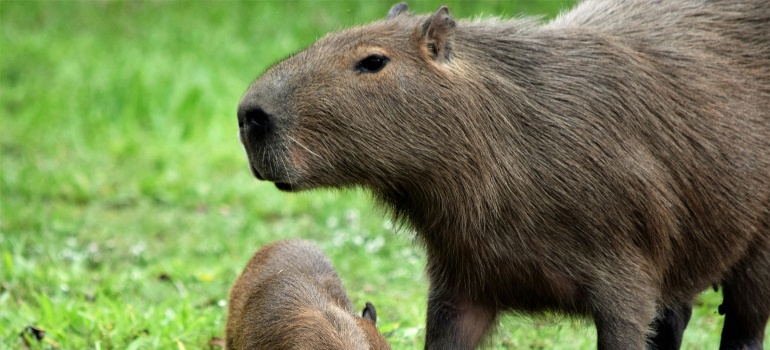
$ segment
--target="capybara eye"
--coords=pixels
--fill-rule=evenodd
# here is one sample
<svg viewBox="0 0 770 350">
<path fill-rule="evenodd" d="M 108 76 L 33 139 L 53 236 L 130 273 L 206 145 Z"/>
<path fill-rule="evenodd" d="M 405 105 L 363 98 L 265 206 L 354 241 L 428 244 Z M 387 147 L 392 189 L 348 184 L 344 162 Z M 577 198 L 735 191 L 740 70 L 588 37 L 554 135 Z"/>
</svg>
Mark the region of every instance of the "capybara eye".
<svg viewBox="0 0 770 350">
<path fill-rule="evenodd" d="M 381 70 L 385 66 L 389 59 L 387 57 L 380 55 L 371 55 L 359 61 L 356 65 L 356 69 L 362 72 L 367 73 L 375 73 Z"/>
</svg>

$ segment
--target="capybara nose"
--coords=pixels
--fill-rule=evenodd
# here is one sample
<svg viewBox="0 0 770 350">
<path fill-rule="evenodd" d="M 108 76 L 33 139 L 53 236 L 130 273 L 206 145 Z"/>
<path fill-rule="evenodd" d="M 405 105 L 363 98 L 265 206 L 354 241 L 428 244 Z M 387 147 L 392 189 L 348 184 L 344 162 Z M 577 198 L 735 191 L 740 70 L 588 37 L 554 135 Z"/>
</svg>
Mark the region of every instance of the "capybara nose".
<svg viewBox="0 0 770 350">
<path fill-rule="evenodd" d="M 272 117 L 264 111 L 260 106 L 254 105 L 240 105 L 238 111 L 238 121 L 239 129 L 243 132 L 248 132 L 248 135 L 254 137 L 260 137 L 266 133 L 269 130 Z"/>
</svg>

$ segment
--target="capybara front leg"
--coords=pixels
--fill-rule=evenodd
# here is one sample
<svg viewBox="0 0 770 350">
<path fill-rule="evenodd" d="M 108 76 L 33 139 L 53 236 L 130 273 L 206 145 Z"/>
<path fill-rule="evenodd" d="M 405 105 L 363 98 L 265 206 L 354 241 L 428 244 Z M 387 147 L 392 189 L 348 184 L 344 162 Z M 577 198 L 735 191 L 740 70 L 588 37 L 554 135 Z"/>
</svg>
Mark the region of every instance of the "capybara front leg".
<svg viewBox="0 0 770 350">
<path fill-rule="evenodd" d="M 646 330 L 645 323 L 631 318 L 622 316 L 614 313 L 614 310 L 604 310 L 606 311 L 594 314 L 594 320 L 597 330 L 598 350 L 617 350 L 621 349 L 628 350 L 641 350 L 645 348 Z"/>
<path fill-rule="evenodd" d="M 655 305 L 654 292 L 646 287 L 650 284 L 637 282 L 645 279 L 639 274 L 634 274 L 628 270 L 618 269 L 619 273 L 606 280 L 595 284 L 589 291 L 589 301 L 597 331 L 598 350 L 645 350 L 648 331 L 654 317 Z"/>
<path fill-rule="evenodd" d="M 719 350 L 762 350 L 766 326 L 770 312 L 770 243 L 765 240 L 764 244 L 755 245 L 755 251 L 746 258 L 742 263 L 735 267 L 729 276 L 722 282 L 723 302 L 719 309 L 721 314 L 725 315 L 724 326 Z"/>
<path fill-rule="evenodd" d="M 686 328 L 692 313 L 692 304 L 689 302 L 684 302 L 668 308 L 665 308 L 655 320 L 652 326 L 654 334 L 648 340 L 653 350 L 679 350 L 683 337 L 683 333 Z"/>
<path fill-rule="evenodd" d="M 467 298 L 463 298 L 444 291 L 435 291 L 432 286 L 428 304 L 425 350 L 456 350 L 475 349 L 486 331 L 495 318 L 496 312 L 493 308 L 483 306 L 479 303 L 470 302 Z"/>
<path fill-rule="evenodd" d="M 730 286 L 723 286 L 723 293 L 724 299 L 723 303 L 720 307 L 720 312 L 725 314 L 725 319 L 720 346 L 720 350 L 763 350 L 764 331 L 768 315 L 768 311 L 753 309 L 750 300 L 740 295 Z"/>
</svg>

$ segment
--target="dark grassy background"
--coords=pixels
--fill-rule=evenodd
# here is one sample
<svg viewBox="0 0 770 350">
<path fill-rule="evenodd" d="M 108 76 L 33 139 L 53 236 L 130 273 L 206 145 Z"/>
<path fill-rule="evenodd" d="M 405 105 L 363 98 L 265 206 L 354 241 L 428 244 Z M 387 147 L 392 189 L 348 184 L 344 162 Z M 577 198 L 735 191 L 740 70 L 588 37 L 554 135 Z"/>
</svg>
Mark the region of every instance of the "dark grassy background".
<svg viewBox="0 0 770 350">
<path fill-rule="evenodd" d="M 253 79 L 271 64 L 304 47 L 327 32 L 381 18 L 393 3 L 389 1 L 130 1 L 0 1 L 0 349 L 24 347 L 19 334 L 30 324 L 47 331 L 42 341 L 31 341 L 33 348 L 93 349 L 218 348 L 210 340 L 223 335 L 228 289 L 256 248 L 279 239 L 298 236 L 314 241 L 332 258 L 357 308 L 370 299 L 377 306 L 380 328 L 395 349 L 413 349 L 423 346 L 426 284 L 422 271 L 424 263 L 420 249 L 411 245 L 409 232 L 394 233 L 386 216 L 373 206 L 367 194 L 359 191 L 282 194 L 269 184 L 256 182 L 249 173 L 237 135 L 235 111 L 239 98 Z M 596 333 L 589 324 L 546 315 L 535 319 L 507 316 L 487 346 L 498 349 L 594 349 Z M 554 14 L 572 2 L 546 1 L 414 1 L 409 4 L 417 12 L 431 12 L 446 2 L 456 18 L 483 15 Z M 717 348 L 721 319 L 715 313 L 721 297 L 710 291 L 697 300 L 696 314 L 686 335 L 686 348 Z"/>
</svg>

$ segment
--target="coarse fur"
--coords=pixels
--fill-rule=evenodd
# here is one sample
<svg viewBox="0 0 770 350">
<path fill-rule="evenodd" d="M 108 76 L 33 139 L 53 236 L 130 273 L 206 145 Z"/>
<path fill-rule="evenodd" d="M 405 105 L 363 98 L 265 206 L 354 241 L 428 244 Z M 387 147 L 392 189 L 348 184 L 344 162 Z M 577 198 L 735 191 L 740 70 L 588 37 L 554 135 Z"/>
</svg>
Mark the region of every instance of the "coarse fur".
<svg viewBox="0 0 770 350">
<path fill-rule="evenodd" d="M 238 105 L 239 134 L 255 177 L 275 182 L 280 190 L 294 191 L 320 187 L 365 187 L 414 230 L 426 250 L 430 283 L 425 349 L 474 349 L 500 311 L 540 312 L 550 310 L 592 317 L 597 327 L 599 349 L 643 349 L 649 341 L 657 348 L 678 348 L 693 297 L 714 283 L 723 286 L 725 321 L 721 349 L 761 349 L 770 306 L 770 0 L 597 0 L 585 1 L 545 25 L 530 19 L 454 20 L 445 6 L 432 15 L 408 14 L 405 4 L 393 6 L 386 19 L 330 35 L 271 68 L 250 87 Z"/>
<path fill-rule="evenodd" d="M 305 349 L 348 350 L 390 350 L 389 346 L 376 327 L 376 310 L 368 301 L 361 318 L 356 316 L 351 303 L 329 259 L 312 243 L 300 240 L 284 240 L 267 245 L 256 252 L 234 284 L 231 291 L 226 329 L 226 349 L 273 350 L 301 350 Z"/>
</svg>

